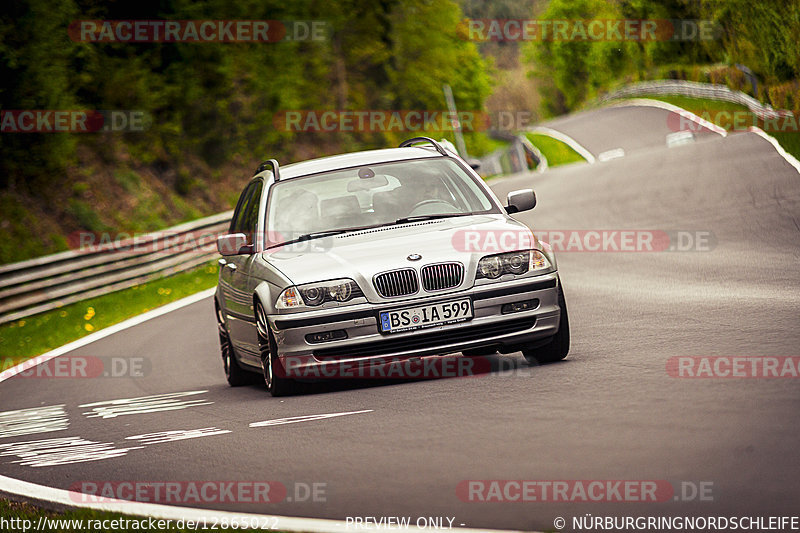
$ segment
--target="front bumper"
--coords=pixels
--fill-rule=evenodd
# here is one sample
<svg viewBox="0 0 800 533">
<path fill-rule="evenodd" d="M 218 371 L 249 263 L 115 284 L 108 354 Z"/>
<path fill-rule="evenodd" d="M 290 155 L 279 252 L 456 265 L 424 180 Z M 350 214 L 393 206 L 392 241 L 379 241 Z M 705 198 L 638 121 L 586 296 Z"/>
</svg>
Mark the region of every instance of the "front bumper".
<svg viewBox="0 0 800 533">
<path fill-rule="evenodd" d="M 302 375 L 309 368 L 339 367 L 343 364 L 380 365 L 399 360 L 492 347 L 501 352 L 518 351 L 522 345 L 554 335 L 559 329 L 560 309 L 558 302 L 557 272 L 548 274 L 479 286 L 447 294 L 383 304 L 361 304 L 335 310 L 317 310 L 287 315 L 273 315 L 268 318 L 278 346 L 279 358 L 290 375 L 295 371 Z M 394 309 L 459 299 L 466 297 L 471 298 L 474 316 L 470 321 L 399 333 L 380 333 L 379 328 L 379 312 Z M 316 343 L 308 342 L 306 335 L 330 331 L 345 331 L 348 338 Z M 539 304 L 530 310 L 501 314 L 502 305 L 537 299 Z"/>
</svg>

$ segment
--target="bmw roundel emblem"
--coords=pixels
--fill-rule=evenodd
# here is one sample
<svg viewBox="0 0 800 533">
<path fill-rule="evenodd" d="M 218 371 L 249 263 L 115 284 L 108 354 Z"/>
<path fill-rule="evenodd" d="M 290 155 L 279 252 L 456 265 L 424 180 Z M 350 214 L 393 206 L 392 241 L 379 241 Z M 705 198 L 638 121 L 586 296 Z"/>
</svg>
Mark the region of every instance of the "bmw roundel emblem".
<svg viewBox="0 0 800 533">
<path fill-rule="evenodd" d="M 417 261 L 421 259 L 423 257 L 419 254 L 414 253 L 407 256 L 407 259 L 410 261 Z"/>
</svg>

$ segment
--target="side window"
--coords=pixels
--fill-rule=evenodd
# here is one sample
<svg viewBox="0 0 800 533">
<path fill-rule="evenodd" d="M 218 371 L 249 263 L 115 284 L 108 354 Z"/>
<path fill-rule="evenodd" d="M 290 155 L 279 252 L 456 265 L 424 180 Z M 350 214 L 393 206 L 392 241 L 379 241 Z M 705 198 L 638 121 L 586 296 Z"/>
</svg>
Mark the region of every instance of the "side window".
<svg viewBox="0 0 800 533">
<path fill-rule="evenodd" d="M 248 237 L 248 244 L 252 246 L 255 242 L 255 238 L 257 230 L 258 219 L 261 195 L 263 187 L 263 182 L 259 180 L 252 183 L 255 187 L 253 193 L 248 202 L 244 217 L 242 233 L 245 233 Z"/>
<path fill-rule="evenodd" d="M 243 191 L 239 199 L 235 210 L 231 220 L 231 224 L 229 230 L 229 234 L 238 233 L 247 233 L 245 229 L 245 222 L 248 211 L 247 206 L 255 190 L 255 183 L 250 183 Z"/>
</svg>

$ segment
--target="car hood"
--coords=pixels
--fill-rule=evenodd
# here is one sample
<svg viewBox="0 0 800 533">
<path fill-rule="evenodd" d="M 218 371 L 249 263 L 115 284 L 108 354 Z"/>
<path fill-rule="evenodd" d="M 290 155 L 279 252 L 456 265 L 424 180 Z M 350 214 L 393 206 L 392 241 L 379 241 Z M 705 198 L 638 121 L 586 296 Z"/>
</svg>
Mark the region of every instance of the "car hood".
<svg viewBox="0 0 800 533">
<path fill-rule="evenodd" d="M 417 269 L 432 263 L 455 261 L 465 266 L 465 282 L 460 288 L 472 286 L 478 262 L 484 256 L 502 252 L 533 247 L 541 249 L 539 242 L 527 226 L 505 215 L 475 215 L 434 220 L 377 228 L 306 241 L 262 252 L 262 258 L 283 273 L 295 285 L 340 278 L 349 278 L 356 281 L 370 300 L 380 299 L 372 286 L 372 278 L 377 274 L 390 270 L 410 267 Z M 422 258 L 413 262 L 408 259 L 414 253 Z"/>
</svg>

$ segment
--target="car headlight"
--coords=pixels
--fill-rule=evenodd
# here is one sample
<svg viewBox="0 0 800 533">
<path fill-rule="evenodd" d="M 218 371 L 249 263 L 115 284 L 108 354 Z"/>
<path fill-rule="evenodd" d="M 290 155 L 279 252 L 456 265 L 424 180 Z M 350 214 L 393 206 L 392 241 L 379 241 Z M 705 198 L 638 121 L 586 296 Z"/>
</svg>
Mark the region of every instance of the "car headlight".
<svg viewBox="0 0 800 533">
<path fill-rule="evenodd" d="M 355 282 L 349 279 L 338 279 L 289 287 L 282 292 L 275 305 L 279 309 L 297 308 L 305 306 L 312 307 L 319 306 L 327 302 L 345 302 L 363 296 L 362 291 Z"/>
<path fill-rule="evenodd" d="M 476 279 L 495 279 L 505 274 L 514 274 L 519 275 L 527 272 L 549 268 L 550 264 L 546 256 L 537 250 L 528 250 L 499 254 L 483 257 L 478 264 Z"/>
</svg>

